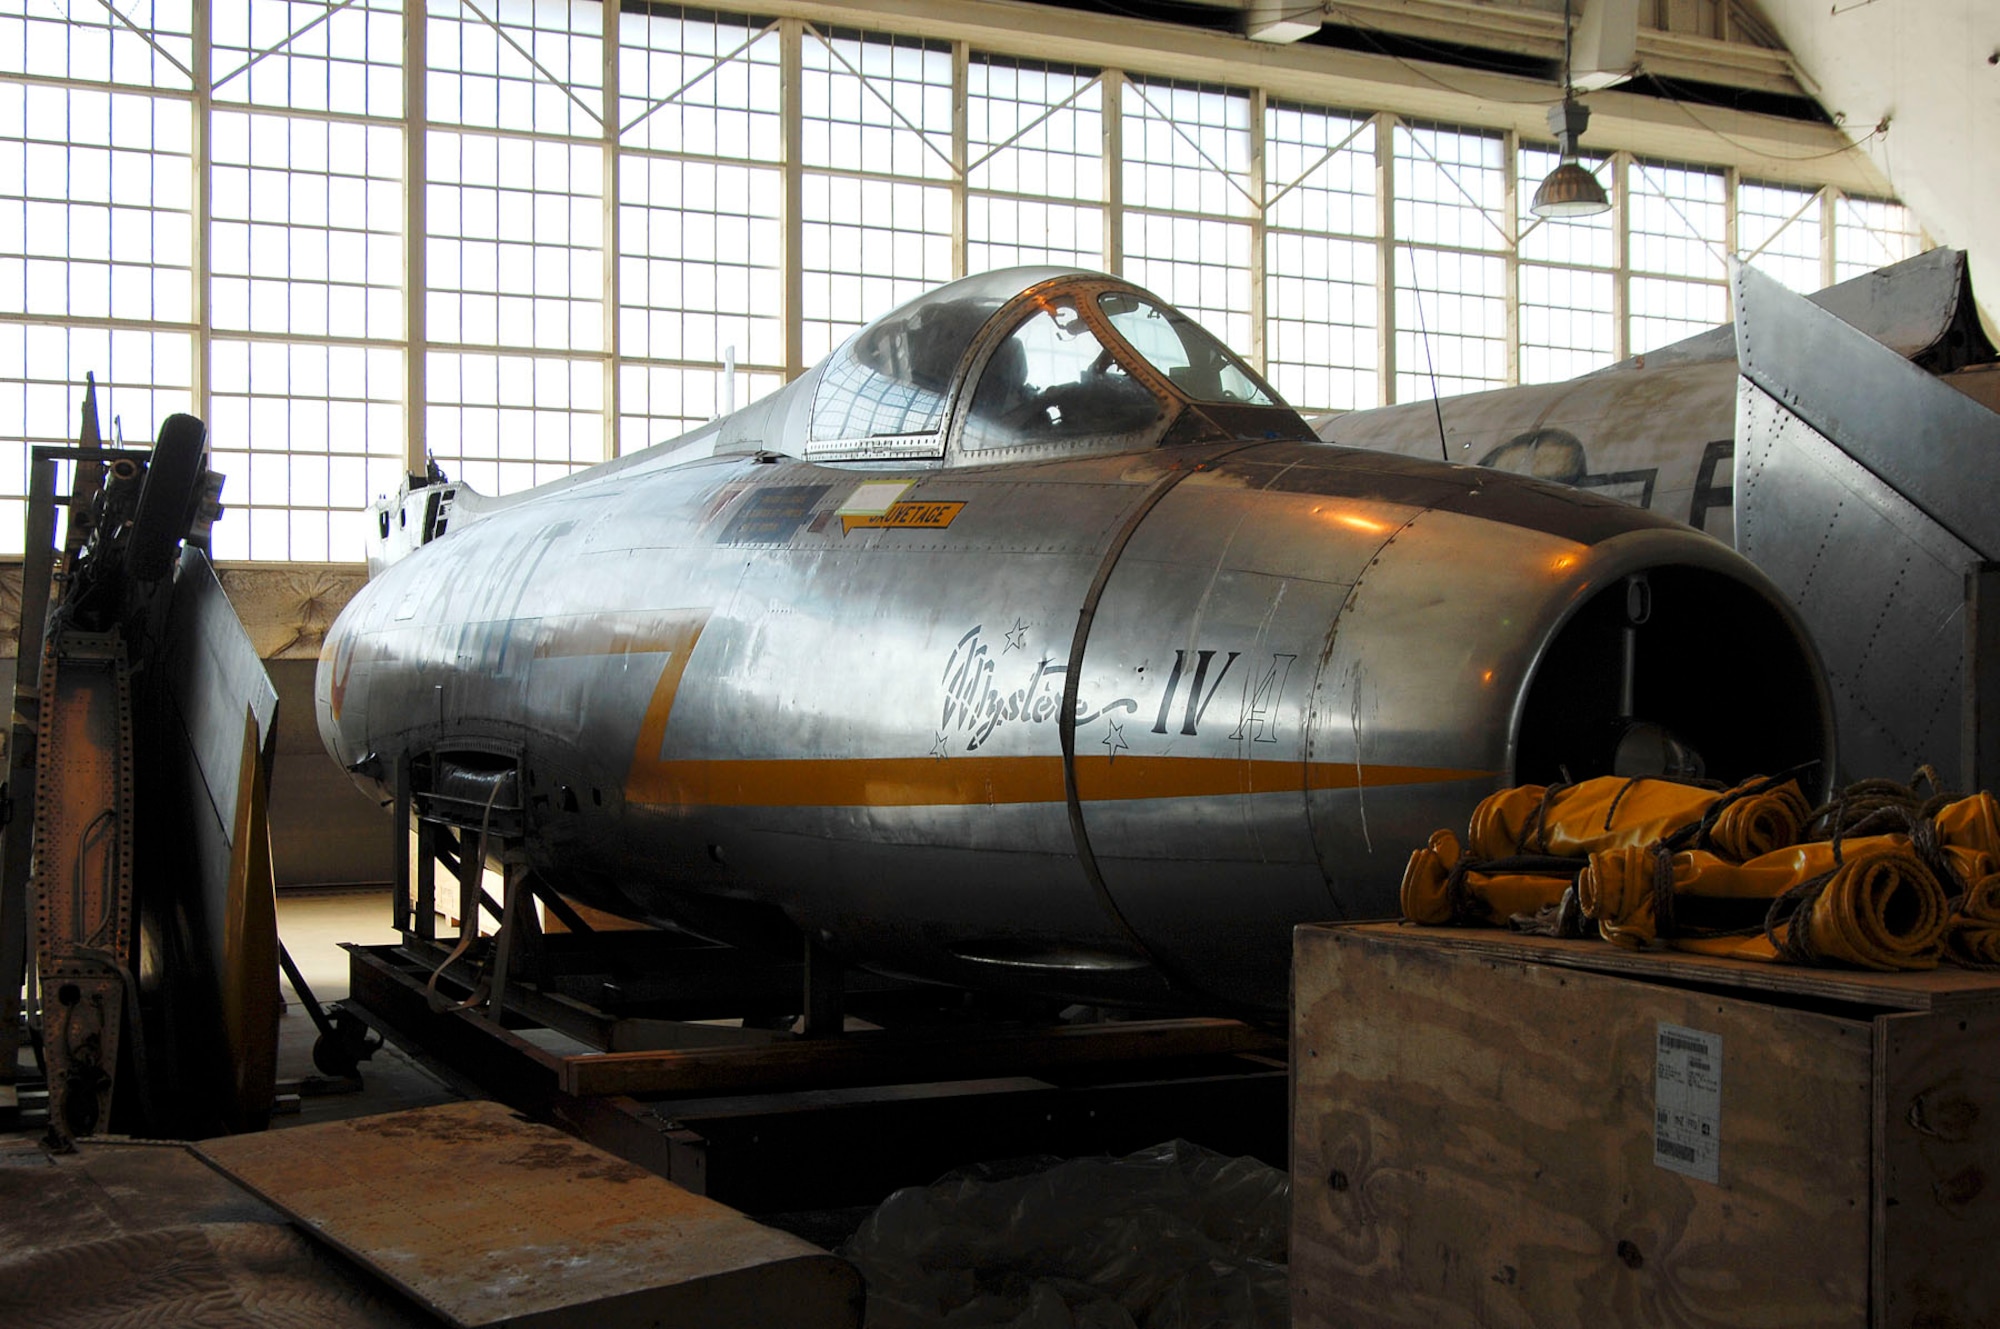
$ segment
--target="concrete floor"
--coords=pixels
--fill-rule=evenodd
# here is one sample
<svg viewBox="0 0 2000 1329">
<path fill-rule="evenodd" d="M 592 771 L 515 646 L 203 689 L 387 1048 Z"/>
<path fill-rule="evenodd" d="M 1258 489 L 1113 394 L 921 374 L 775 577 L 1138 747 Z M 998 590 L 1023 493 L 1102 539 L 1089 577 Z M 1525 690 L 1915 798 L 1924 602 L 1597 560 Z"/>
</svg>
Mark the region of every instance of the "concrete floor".
<svg viewBox="0 0 2000 1329">
<path fill-rule="evenodd" d="M 282 891 L 277 900 L 279 936 L 316 996 L 323 1004 L 341 1000 L 348 994 L 348 958 L 340 943 L 389 943 L 398 938 L 391 924 L 391 899 L 385 890 Z M 453 1100 L 464 1096 L 392 1045 L 384 1045 L 361 1068 L 362 1087 L 360 1092 L 299 1096 L 297 1113 L 275 1116 L 273 1129 L 405 1109 Z M 318 1032 L 288 981 L 280 980 L 286 1005 L 279 1031 L 278 1077 L 282 1091 L 290 1081 L 308 1084 L 319 1075 L 310 1058 Z"/>
<path fill-rule="evenodd" d="M 277 899 L 279 935 L 308 984 L 323 1002 L 344 999 L 348 990 L 348 961 L 340 943 L 386 944 L 398 940 L 391 921 L 391 897 L 386 890 L 282 890 Z M 287 1000 L 293 999 L 290 984 L 283 984 Z"/>
</svg>

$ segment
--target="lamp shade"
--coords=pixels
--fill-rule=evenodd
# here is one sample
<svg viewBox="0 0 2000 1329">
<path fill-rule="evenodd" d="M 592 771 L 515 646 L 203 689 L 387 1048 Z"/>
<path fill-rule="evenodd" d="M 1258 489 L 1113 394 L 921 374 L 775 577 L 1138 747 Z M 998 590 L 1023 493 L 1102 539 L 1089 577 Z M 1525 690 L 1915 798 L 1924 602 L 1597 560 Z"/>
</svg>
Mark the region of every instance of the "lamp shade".
<svg viewBox="0 0 2000 1329">
<path fill-rule="evenodd" d="M 1534 215 L 1546 218 L 1580 217 L 1599 214 L 1609 210 L 1610 204 L 1603 188 L 1591 173 L 1572 160 L 1564 160 L 1547 175 L 1535 192 L 1530 209 Z"/>
</svg>

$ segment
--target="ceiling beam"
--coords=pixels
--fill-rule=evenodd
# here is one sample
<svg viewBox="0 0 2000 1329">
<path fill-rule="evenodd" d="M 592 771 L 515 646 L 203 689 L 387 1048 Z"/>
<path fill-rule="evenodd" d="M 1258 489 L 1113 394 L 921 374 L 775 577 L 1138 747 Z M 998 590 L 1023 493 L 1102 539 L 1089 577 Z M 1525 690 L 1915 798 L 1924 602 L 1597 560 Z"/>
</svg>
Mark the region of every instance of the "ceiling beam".
<svg viewBox="0 0 2000 1329">
<path fill-rule="evenodd" d="M 1549 141 L 1545 109 L 1560 97 L 1552 82 L 1308 44 L 1276 45 L 1176 25 L 1065 10 L 1013 0 L 764 0 L 755 11 L 767 17 L 794 17 L 821 24 L 967 42 L 981 51 L 1257 89 L 1284 100 L 1514 131 L 1535 142 Z M 1612 89 L 1588 96 L 1592 117 L 1588 147 L 1597 153 L 1616 150 L 1724 167 L 1772 182 L 1829 184 L 1854 193 L 1886 195 L 1891 191 L 1874 163 L 1831 126 L 1710 106 L 1691 106 Z M 1705 46 L 1750 50 L 1730 43 L 1701 42 Z"/>
<path fill-rule="evenodd" d="M 1562 56 L 1562 15 L 1461 0 L 1326 0 L 1327 21 L 1409 37 L 1475 47 L 1558 62 Z M 1787 51 L 1739 41 L 1728 41 L 1673 32 L 1640 24 L 1636 30 L 1636 59 L 1640 72 L 1668 78 L 1792 96 L 1810 95 Z M 1580 19 L 1589 5 L 1576 5 Z"/>
</svg>

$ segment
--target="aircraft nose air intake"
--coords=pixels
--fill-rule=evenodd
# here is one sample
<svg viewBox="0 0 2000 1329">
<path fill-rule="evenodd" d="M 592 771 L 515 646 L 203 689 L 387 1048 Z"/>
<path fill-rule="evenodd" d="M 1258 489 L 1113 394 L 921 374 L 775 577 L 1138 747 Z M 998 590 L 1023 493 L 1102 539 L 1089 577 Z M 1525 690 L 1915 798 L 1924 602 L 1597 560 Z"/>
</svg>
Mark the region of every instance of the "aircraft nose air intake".
<svg viewBox="0 0 2000 1329">
<path fill-rule="evenodd" d="M 1776 769 L 1818 760 L 1822 766 L 1806 778 L 1809 789 L 1831 778 L 1831 741 L 1814 648 L 1787 611 L 1753 583 L 1706 568 L 1668 565 L 1637 571 L 1597 590 L 1563 625 L 1538 658 L 1521 710 L 1513 777 L 1519 783 L 1546 783 L 1598 773 L 1733 778 L 1760 766 Z"/>
</svg>

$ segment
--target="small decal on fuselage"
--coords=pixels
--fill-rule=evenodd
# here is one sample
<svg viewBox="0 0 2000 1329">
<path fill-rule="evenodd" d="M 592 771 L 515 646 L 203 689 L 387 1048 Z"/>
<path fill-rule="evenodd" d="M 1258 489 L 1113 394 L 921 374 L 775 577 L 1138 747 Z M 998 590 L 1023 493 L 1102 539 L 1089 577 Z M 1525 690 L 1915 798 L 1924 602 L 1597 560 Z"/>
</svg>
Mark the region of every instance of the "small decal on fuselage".
<svg viewBox="0 0 2000 1329">
<path fill-rule="evenodd" d="M 718 544 L 782 544 L 791 538 L 811 517 L 816 505 L 831 489 L 829 485 L 777 485 L 754 490 L 739 506 L 719 536 Z"/>
<path fill-rule="evenodd" d="M 885 512 L 877 514 L 841 514 L 843 533 L 859 528 L 867 529 L 886 528 L 941 529 L 949 527 L 966 504 L 961 501 L 896 502 Z"/>
<path fill-rule="evenodd" d="M 916 481 L 907 479 L 868 480 L 857 485 L 840 505 L 837 512 L 843 517 L 880 515 L 889 511 L 913 485 Z"/>
</svg>

